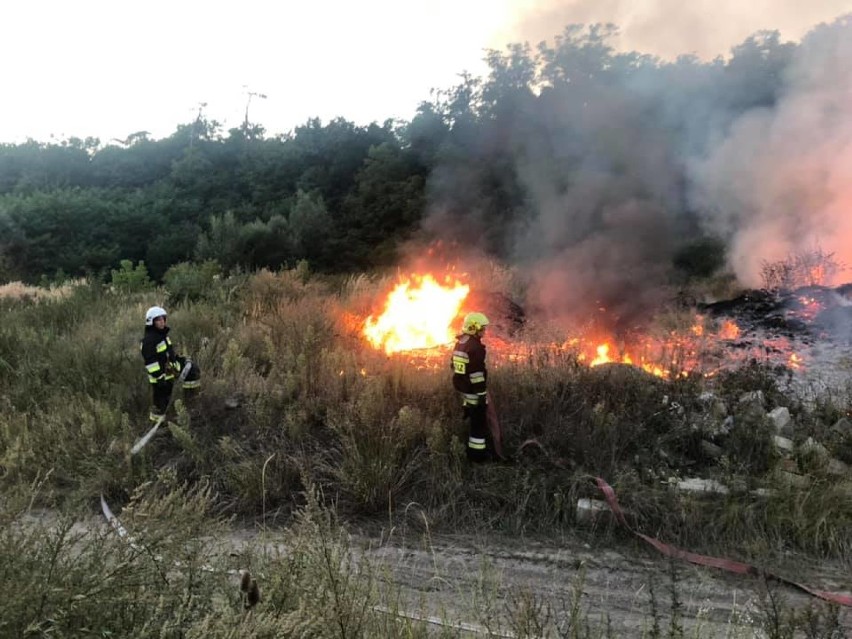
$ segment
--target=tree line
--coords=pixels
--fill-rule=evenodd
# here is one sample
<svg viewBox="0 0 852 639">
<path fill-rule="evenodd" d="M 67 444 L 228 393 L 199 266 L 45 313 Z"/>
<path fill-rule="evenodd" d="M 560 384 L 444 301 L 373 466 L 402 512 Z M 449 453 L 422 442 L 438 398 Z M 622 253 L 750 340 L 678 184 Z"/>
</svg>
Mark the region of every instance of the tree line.
<svg viewBox="0 0 852 639">
<path fill-rule="evenodd" d="M 34 281 L 38 278 L 106 274 L 123 260 L 144 261 L 152 277 L 160 279 L 170 266 L 187 261 L 216 260 L 224 269 L 276 267 L 306 260 L 319 271 L 363 269 L 394 263 L 401 242 L 420 232 L 474 242 L 484 250 L 505 257 L 518 251 L 517 241 L 541 208 L 533 186 L 545 180 L 558 192 L 572 189 L 592 172 L 622 179 L 624 197 L 655 197 L 679 217 L 681 241 L 707 240 L 691 220 L 681 159 L 684 153 L 700 153 L 718 131 L 747 109 L 772 107 L 782 90 L 784 74 L 798 44 L 782 43 L 777 32 L 760 32 L 733 49 L 730 58 L 704 62 L 688 55 L 669 63 L 637 52 L 621 53 L 610 46 L 615 27 L 570 25 L 550 44 L 517 44 L 487 54 L 489 73 L 481 78 L 462 73 L 456 86 L 433 92 L 410 120 L 359 125 L 341 118 L 326 123 L 313 119 L 283 135 L 268 135 L 262 126 L 248 122 L 227 131 L 201 114 L 161 140 L 139 131 L 122 141 L 73 138 L 57 143 L 0 144 L 0 279 Z M 653 150 L 668 177 L 656 193 L 648 178 L 634 178 L 640 158 L 626 154 L 625 147 Z"/>
</svg>

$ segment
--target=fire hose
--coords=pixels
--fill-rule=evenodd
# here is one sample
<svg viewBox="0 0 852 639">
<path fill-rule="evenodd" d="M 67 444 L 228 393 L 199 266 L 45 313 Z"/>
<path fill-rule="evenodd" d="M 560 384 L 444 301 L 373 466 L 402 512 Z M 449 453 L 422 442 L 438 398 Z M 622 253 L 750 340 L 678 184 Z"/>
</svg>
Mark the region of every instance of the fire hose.
<svg viewBox="0 0 852 639">
<path fill-rule="evenodd" d="M 174 401 L 176 393 L 172 392 L 167 406 L 154 425 L 148 432 L 133 445 L 130 451 L 131 456 L 137 454 L 147 444 L 157 431 L 165 420 L 166 416 Z M 192 362 L 187 360 L 177 379 L 178 383 L 183 383 L 192 367 Z"/>
<path fill-rule="evenodd" d="M 107 521 L 120 538 L 126 542 L 132 549 L 138 552 L 144 552 L 149 555 L 154 562 L 158 564 L 162 561 L 162 557 L 152 554 L 147 547 L 137 542 L 112 512 L 103 495 L 101 495 L 100 500 L 102 512 Z M 246 609 L 251 608 L 260 601 L 260 592 L 256 581 L 248 570 L 243 569 L 237 570 L 232 570 L 221 571 L 228 575 L 238 576 L 240 580 L 240 589 L 244 597 L 244 605 Z M 201 572 L 212 573 L 221 572 L 208 564 L 204 564 L 201 568 Z M 173 561 L 173 568 L 182 569 L 185 567 L 181 562 Z"/>
<path fill-rule="evenodd" d="M 637 531 L 629 525 L 622 510 L 619 505 L 614 490 L 605 480 L 599 477 L 593 477 L 594 482 L 603 494 L 609 507 L 619 524 L 666 556 L 698 565 L 716 568 L 735 574 L 759 576 L 770 578 L 794 587 L 804 592 L 828 602 L 843 606 L 852 607 L 852 595 L 832 592 L 815 589 L 790 579 L 759 568 L 753 565 L 728 559 L 702 555 L 683 550 Z"/>
<path fill-rule="evenodd" d="M 493 398 L 489 398 L 486 408 L 486 414 L 487 424 L 490 432 L 495 453 L 500 460 L 505 460 L 502 443 L 502 429 L 496 412 L 496 408 L 493 401 Z"/>
<path fill-rule="evenodd" d="M 681 549 L 635 530 L 628 522 L 612 487 L 602 477 L 588 476 L 602 493 L 617 522 L 637 537 L 641 539 L 665 556 L 697 565 L 719 569 L 733 574 L 759 576 L 786 584 L 810 595 L 830 603 L 852 608 L 852 595 L 816 589 L 791 579 L 760 568 L 754 565 L 729 559 L 698 554 Z M 502 431 L 493 402 L 491 399 L 488 405 L 488 423 L 496 453 L 500 459 L 504 459 L 502 444 Z M 226 572 L 241 576 L 241 590 L 247 597 L 246 608 L 253 607 L 259 600 L 259 590 L 256 582 L 246 570 Z M 135 549 L 141 549 L 110 509 L 102 494 L 101 505 L 104 516 L 113 529 Z M 157 422 L 131 449 L 131 455 L 138 453 L 150 440 L 165 419 L 165 414 L 171 406 L 174 399 L 173 393 L 166 410 Z M 535 446 L 544 451 L 538 440 L 527 440 L 519 448 L 519 452 L 529 446 Z M 191 367 L 191 363 L 187 362 L 178 380 L 183 382 Z M 209 567 L 205 567 L 206 571 L 214 571 Z"/>
<path fill-rule="evenodd" d="M 702 566 L 720 569 L 734 574 L 758 576 L 783 583 L 827 602 L 847 607 L 852 607 L 852 594 L 819 590 L 753 565 L 729 559 L 702 555 L 681 549 L 635 530 L 628 522 L 619 504 L 614 490 L 603 478 L 591 475 L 583 476 L 592 481 L 602 493 L 609 508 L 617 522 L 637 537 L 641 539 L 665 556 Z M 567 469 L 564 463 L 551 457 L 537 439 L 530 439 L 523 442 L 517 452 L 521 452 L 526 448 L 538 448 L 552 464 L 563 469 Z"/>
<path fill-rule="evenodd" d="M 105 499 L 102 493 L 100 497 L 101 510 L 106 520 L 121 539 L 125 541 L 133 550 L 151 555 L 152 560 L 156 563 L 161 562 L 161 557 L 152 555 L 146 547 L 136 541 L 113 513 Z M 260 592 L 256 581 L 248 570 L 226 570 L 223 574 L 240 576 L 240 589 L 243 595 L 245 609 L 251 608 L 260 601 Z M 166 419 L 169 410 L 173 404 L 176 394 L 173 390 L 168 403 L 162 415 L 158 418 L 153 427 L 134 443 L 130 450 L 131 457 L 139 453 L 153 437 Z M 176 380 L 180 384 L 185 381 L 192 367 L 192 362 L 187 360 Z M 210 565 L 203 565 L 201 571 L 211 573 L 218 571 Z M 184 567 L 179 562 L 174 562 L 174 567 L 180 569 Z"/>
<path fill-rule="evenodd" d="M 751 565 L 733 560 L 702 555 L 683 550 L 637 531 L 629 525 L 612 488 L 602 477 L 588 476 L 596 485 L 603 494 L 610 509 L 619 524 L 666 556 L 686 561 L 698 565 L 715 568 L 736 574 L 760 576 L 773 579 L 791 586 L 811 595 L 834 604 L 852 607 L 852 595 L 819 590 Z M 493 398 L 489 398 L 488 411 L 488 424 L 492 437 L 496 454 L 500 459 L 504 459 L 502 444 L 502 432 L 493 402 Z M 517 452 L 531 446 L 539 448 L 556 465 L 564 468 L 564 465 L 550 458 L 542 445 L 534 438 L 522 443 Z"/>
</svg>

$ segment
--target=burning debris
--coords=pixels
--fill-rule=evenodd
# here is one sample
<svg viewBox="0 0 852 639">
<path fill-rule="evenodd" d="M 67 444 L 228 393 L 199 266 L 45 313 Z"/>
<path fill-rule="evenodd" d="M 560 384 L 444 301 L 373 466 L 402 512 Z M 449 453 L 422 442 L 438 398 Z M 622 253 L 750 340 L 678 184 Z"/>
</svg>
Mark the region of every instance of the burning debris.
<svg viewBox="0 0 852 639">
<path fill-rule="evenodd" d="M 630 365 L 651 375 L 668 379 L 692 373 L 710 376 L 723 369 L 736 367 L 753 360 L 779 366 L 794 372 L 806 370 L 812 346 L 821 342 L 852 343 L 852 304 L 847 296 L 852 292 L 852 284 L 836 288 L 810 286 L 787 292 L 759 290 L 748 291 L 733 299 L 699 306 L 691 324 L 656 334 L 640 330 L 626 331 L 616 337 L 605 330 L 606 321 L 598 321 L 595 328 L 562 341 L 537 339 L 525 330 L 528 322 L 524 309 L 504 294 L 480 290 L 459 275 L 441 277 L 427 273 L 411 275 L 397 282 L 384 301 L 381 312 L 370 316 L 363 322 L 362 333 L 371 345 L 389 355 L 401 353 L 418 358 L 423 366 L 433 368 L 440 365 L 457 332 L 460 319 L 465 313 L 475 310 L 485 312 L 492 320 L 493 333 L 489 337 L 489 346 L 494 358 L 517 362 L 536 350 L 547 349 L 573 353 L 578 361 L 593 367 L 609 364 Z"/>
<path fill-rule="evenodd" d="M 848 296 L 852 290 L 852 284 L 834 288 L 819 286 L 808 286 L 789 291 L 776 291 L 758 290 L 748 291 L 733 299 L 705 305 L 700 309 L 715 318 L 735 321 L 740 333 L 731 342 L 732 348 L 746 351 L 774 363 L 781 364 L 794 371 L 802 370 L 807 357 L 805 353 L 820 344 L 832 344 L 838 346 L 846 346 L 852 343 L 852 304 Z"/>
</svg>

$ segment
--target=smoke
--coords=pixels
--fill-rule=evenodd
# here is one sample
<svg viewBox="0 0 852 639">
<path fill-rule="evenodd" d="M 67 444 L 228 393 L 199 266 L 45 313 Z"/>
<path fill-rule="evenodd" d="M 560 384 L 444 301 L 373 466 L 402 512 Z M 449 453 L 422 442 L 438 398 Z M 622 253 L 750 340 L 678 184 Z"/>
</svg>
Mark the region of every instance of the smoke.
<svg viewBox="0 0 852 639">
<path fill-rule="evenodd" d="M 797 49 L 786 71 L 783 92 L 775 108 L 750 110 L 736 119 L 727 136 L 704 158 L 692 163 L 693 199 L 708 227 L 731 239 L 730 260 L 738 279 L 747 286 L 760 286 L 762 264 L 820 250 L 833 255 L 837 261 L 852 266 L 852 119 L 848 116 L 852 98 L 852 16 L 814 29 Z"/>
<path fill-rule="evenodd" d="M 589 87 L 572 101 L 557 92 L 543 103 L 543 124 L 517 160 L 518 172 L 529 193 L 534 213 L 524 232 L 515 236 L 514 258 L 528 270 L 530 282 L 527 304 L 553 315 L 576 320 L 576 316 L 588 318 L 591 311 L 605 310 L 612 323 L 632 322 L 660 304 L 664 290 L 652 284 L 662 282 L 671 260 L 676 221 L 670 216 L 678 207 L 678 163 L 668 135 L 653 122 L 645 122 L 639 96 L 626 89 Z M 574 108 L 561 110 L 570 100 Z M 571 167 L 565 174 L 562 167 Z"/>
<path fill-rule="evenodd" d="M 554 38 L 553 25 L 611 23 L 618 25 L 619 33 L 612 44 L 621 51 L 640 51 L 669 60 L 692 53 L 705 60 L 727 55 L 730 49 L 753 33 L 765 29 L 778 30 L 785 39 L 800 40 L 813 25 L 829 21 L 852 9 L 849 0 L 812 0 L 806 3 L 795 0 L 753 0 L 745 4 L 739 0 L 632 0 L 514 0 L 511 4 L 514 10 L 506 26 L 493 36 L 493 46 L 500 49 L 504 42 L 538 42 Z"/>
<path fill-rule="evenodd" d="M 448 239 L 502 254 L 526 275 L 528 309 L 577 324 L 605 311 L 609 330 L 622 330 L 642 323 L 671 298 L 675 258 L 703 237 L 718 237 L 727 243 L 727 257 L 742 285 L 758 286 L 762 264 L 818 248 L 852 265 L 852 122 L 847 115 L 852 99 L 852 17 L 813 29 L 800 44 L 782 42 L 777 32 L 756 33 L 734 48 L 730 59 L 704 63 L 690 56 L 669 63 L 637 53 L 617 53 L 610 43 L 617 34 L 603 27 L 571 27 L 538 57 L 525 53 L 537 71 L 535 80 L 518 87 L 519 68 L 508 52 L 485 82 L 478 128 L 471 125 L 471 113 L 465 113 L 462 140 L 430 179 L 433 212 L 424 227 Z"/>
</svg>

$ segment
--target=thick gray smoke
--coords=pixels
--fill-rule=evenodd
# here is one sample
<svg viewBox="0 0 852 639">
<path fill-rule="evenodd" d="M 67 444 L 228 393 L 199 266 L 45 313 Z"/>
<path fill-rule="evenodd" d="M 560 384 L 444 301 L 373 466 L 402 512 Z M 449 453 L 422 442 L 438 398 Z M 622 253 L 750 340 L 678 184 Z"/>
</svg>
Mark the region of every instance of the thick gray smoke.
<svg viewBox="0 0 852 639">
<path fill-rule="evenodd" d="M 739 280 L 750 287 L 761 284 L 761 265 L 818 250 L 834 255 L 837 261 L 852 266 L 852 16 L 815 29 L 801 42 L 784 74 L 783 92 L 774 108 L 748 110 L 735 119 L 726 136 L 712 147 L 706 156 L 693 162 L 690 173 L 695 203 L 708 228 L 731 238 L 730 260 Z M 838 274 L 849 280 L 849 272 Z"/>
<path fill-rule="evenodd" d="M 553 92 L 545 101 L 546 124 L 532 137 L 524 155 L 518 158 L 518 172 L 531 197 L 533 217 L 514 245 L 514 256 L 531 273 L 528 304 L 559 316 L 590 316 L 590 310 L 606 309 L 608 318 L 631 321 L 661 302 L 663 290 L 652 285 L 665 281 L 679 221 L 672 216 L 680 209 L 678 182 L 678 161 L 670 134 L 656 121 L 648 121 L 643 115 L 645 98 L 627 87 L 588 87 L 579 98 L 573 88 Z"/>
<path fill-rule="evenodd" d="M 782 43 L 777 32 L 757 33 L 733 49 L 730 59 L 704 62 L 689 56 L 670 63 L 638 54 L 616 54 L 608 42 L 615 35 L 605 30 L 571 28 L 539 57 L 527 52 L 537 71 L 519 87 L 519 67 L 507 53 L 483 87 L 486 126 L 482 124 L 471 156 L 434 174 L 432 183 L 436 212 L 430 228 L 472 228 L 523 268 L 530 282 L 527 305 L 549 315 L 582 320 L 603 306 L 614 325 L 632 326 L 651 314 L 672 292 L 673 259 L 701 237 L 713 236 L 727 243 L 729 263 L 745 286 L 759 285 L 760 264 L 818 246 L 852 265 L 852 118 L 852 17 L 813 29 L 801 43 Z M 516 202 L 496 219 L 492 199 L 504 197 L 480 171 L 478 161 L 509 158 L 519 195 L 501 185 Z"/>
<path fill-rule="evenodd" d="M 621 51 L 637 50 L 671 61 L 684 54 L 695 54 L 704 60 L 712 60 L 757 31 L 767 28 L 778 29 L 784 39 L 799 40 L 816 24 L 830 21 L 852 9 L 851 0 L 753 0 L 746 2 L 738 0 L 590 0 L 509 0 L 514 9 L 507 24 L 493 39 L 493 46 L 499 48 L 506 42 L 537 42 L 554 38 L 554 26 L 575 23 L 593 24 L 610 22 L 619 25 L 619 33 L 613 44 Z"/>
</svg>

